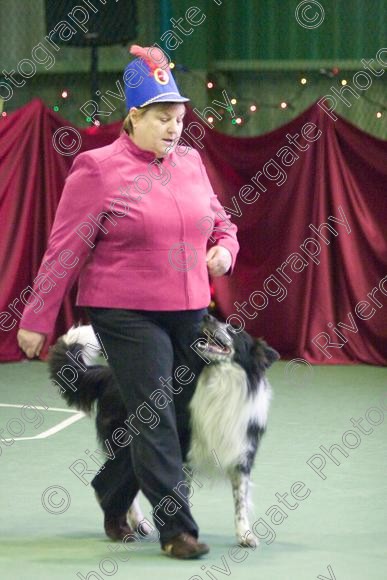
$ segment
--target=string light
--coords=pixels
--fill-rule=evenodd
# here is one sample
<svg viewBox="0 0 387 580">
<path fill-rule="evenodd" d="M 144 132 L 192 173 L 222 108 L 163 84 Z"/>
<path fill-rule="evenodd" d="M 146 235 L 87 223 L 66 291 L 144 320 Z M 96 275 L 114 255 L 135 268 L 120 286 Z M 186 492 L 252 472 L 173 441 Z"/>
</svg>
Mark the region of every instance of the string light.
<svg viewBox="0 0 387 580">
<path fill-rule="evenodd" d="M 234 97 L 230 100 L 231 105 L 235 105 L 239 102 L 239 108 L 246 107 L 244 110 L 234 111 L 240 114 L 231 120 L 232 124 L 241 126 L 248 122 L 251 116 L 247 113 L 253 113 L 267 109 L 295 110 L 297 107 L 296 103 L 304 92 L 307 85 L 310 84 L 310 80 L 305 76 L 300 77 L 294 79 L 298 86 L 294 94 L 289 97 L 287 101 L 273 102 L 254 102 L 254 98 L 242 97 L 238 99 Z M 364 95 L 364 99 L 374 106 L 372 113 L 373 117 L 379 120 L 384 118 L 384 113 L 387 109 L 387 105 L 372 99 Z M 337 66 L 330 69 L 319 68 L 320 75 L 330 78 L 335 77 L 340 74 L 340 70 Z M 100 121 L 92 119 L 89 115 L 85 121 L 93 126 L 86 129 L 89 131 L 97 132 L 101 125 Z M 181 65 L 176 65 L 171 61 L 168 68 L 178 70 L 187 73 L 194 72 Z M 70 90 L 64 89 L 60 91 L 61 99 L 67 99 L 70 95 Z M 214 82 L 216 79 L 205 81 L 208 89 L 214 89 L 216 86 Z M 343 86 L 347 86 L 348 82 L 345 78 L 336 80 Z M 224 108 L 217 108 L 218 113 L 224 120 Z M 56 112 L 60 112 L 60 107 L 56 104 L 51 108 Z M 3 111 L 0 118 L 5 119 L 9 116 L 7 112 Z M 207 121 L 212 125 L 214 122 L 214 117 L 210 116 Z M 231 106 L 226 109 L 233 114 L 233 109 Z"/>
<path fill-rule="evenodd" d="M 381 119 L 383 117 L 384 113 L 387 109 L 387 106 L 374 100 L 366 95 L 364 95 L 364 98 L 369 104 L 377 106 L 375 115 L 377 119 Z"/>
<path fill-rule="evenodd" d="M 312 83 L 313 72 L 307 70 L 303 77 L 299 72 L 299 77 L 294 80 L 298 86 L 293 94 L 285 100 L 274 102 L 257 102 L 252 98 L 243 96 L 239 98 L 233 97 L 230 101 L 230 106 L 226 109 L 232 114 L 235 112 L 237 116 L 231 120 L 232 124 L 241 126 L 250 120 L 251 114 L 266 109 L 276 109 L 294 111 L 298 109 L 298 103 L 306 88 Z M 337 77 L 342 71 L 336 66 L 329 69 L 321 68 L 317 73 L 330 79 Z M 366 99 L 371 103 L 375 105 L 373 115 L 380 119 L 384 116 L 384 112 L 387 108 L 384 104 Z M 348 80 L 344 78 L 342 79 L 337 79 L 337 82 L 343 86 L 348 85 Z M 208 88 L 214 88 L 215 84 L 213 80 L 205 81 Z M 224 120 L 224 109 L 218 107 L 217 111 Z M 219 81 L 217 89 L 221 91 L 223 87 Z M 208 118 L 209 123 L 213 124 L 213 117 Z M 238 104 L 237 111 L 232 107 Z"/>
<path fill-rule="evenodd" d="M 234 112 L 240 115 L 233 118 L 232 123 L 239 126 L 245 124 L 250 118 L 252 113 L 266 109 L 295 110 L 298 108 L 296 103 L 304 92 L 305 88 L 310 85 L 312 72 L 306 71 L 307 76 L 299 76 L 294 79 L 298 86 L 294 94 L 289 97 L 285 100 L 274 102 L 254 102 L 253 98 L 243 97 L 237 98 L 233 97 L 230 101 L 231 106 L 226 109 L 233 115 L 233 107 L 239 103 L 238 110 Z M 316 72 L 330 79 L 339 75 L 341 70 L 336 66 L 329 69 L 321 68 Z M 373 112 L 377 119 L 382 119 L 384 112 L 387 108 L 383 103 L 373 102 L 372 104 L 376 105 Z M 196 74 L 183 65 L 170 62 L 168 68 L 178 70 L 187 73 Z M 215 81 L 220 80 L 215 77 L 214 80 L 204 80 L 208 90 L 217 88 L 222 90 L 221 84 L 217 87 Z M 86 123 L 92 123 L 96 128 L 102 124 L 97 121 L 95 123 L 91 117 L 86 117 Z M 61 92 L 62 99 L 69 98 L 69 91 L 64 88 Z M 343 87 L 349 83 L 344 77 L 343 79 L 336 79 Z M 224 108 L 218 108 L 217 112 L 224 120 Z M 214 122 L 214 117 L 210 116 L 207 121 L 212 125 Z M 54 111 L 60 111 L 57 105 L 53 107 Z M 4 112 L 1 116 L 5 117 Z M 243 106 L 244 110 L 240 110 Z"/>
</svg>

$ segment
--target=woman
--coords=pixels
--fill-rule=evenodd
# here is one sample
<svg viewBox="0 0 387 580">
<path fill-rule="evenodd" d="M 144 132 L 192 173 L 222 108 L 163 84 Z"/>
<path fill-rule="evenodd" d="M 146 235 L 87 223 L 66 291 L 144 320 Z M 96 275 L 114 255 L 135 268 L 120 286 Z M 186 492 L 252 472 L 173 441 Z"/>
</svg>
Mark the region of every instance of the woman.
<svg viewBox="0 0 387 580">
<path fill-rule="evenodd" d="M 108 146 L 82 153 L 76 158 L 67 179 L 57 211 L 47 248 L 34 288 L 45 304 L 39 311 L 33 305 L 25 307 L 18 334 L 19 345 L 30 359 L 39 354 L 47 337 L 52 331 L 64 295 L 79 275 L 77 305 L 86 307 L 93 327 L 103 344 L 130 417 L 160 384 L 160 379 L 173 376 L 173 368 L 183 364 L 195 373 L 196 356 L 190 346 L 197 336 L 198 327 L 210 301 L 209 276 L 219 276 L 232 273 L 239 247 L 236 237 L 236 226 L 223 219 L 224 211 L 212 189 L 198 152 L 176 146 L 182 131 L 186 98 L 180 95 L 169 69 L 161 68 L 163 53 L 153 50 L 151 59 L 146 49 L 133 46 L 131 52 L 139 57 L 129 64 L 124 75 L 128 113 L 120 137 Z M 190 512 L 188 501 L 172 514 L 165 505 L 165 497 L 177 497 L 172 490 L 183 478 L 182 463 L 186 449 L 186 411 L 192 393 L 188 383 L 174 401 L 158 412 L 160 420 L 156 428 L 139 422 L 131 427 L 139 432 L 119 460 L 109 461 L 92 483 L 105 517 L 105 531 L 112 539 L 122 539 L 131 532 L 125 514 L 140 488 L 154 508 L 154 519 L 164 553 L 177 558 L 196 558 L 208 552 L 208 545 L 198 542 L 198 527 Z M 47 274 L 43 264 L 55 262 L 58 273 L 56 281 Z M 207 223 L 213 223 L 216 245 L 207 250 L 207 240 L 211 232 Z"/>
</svg>

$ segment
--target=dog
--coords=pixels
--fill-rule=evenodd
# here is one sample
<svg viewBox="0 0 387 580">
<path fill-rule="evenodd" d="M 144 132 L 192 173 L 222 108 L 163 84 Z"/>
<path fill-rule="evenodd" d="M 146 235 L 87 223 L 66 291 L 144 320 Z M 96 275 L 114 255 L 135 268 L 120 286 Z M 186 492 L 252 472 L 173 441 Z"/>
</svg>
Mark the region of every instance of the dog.
<svg viewBox="0 0 387 580">
<path fill-rule="evenodd" d="M 190 429 L 190 442 L 186 460 L 189 468 L 215 479 L 228 479 L 232 485 L 235 513 L 235 531 L 238 544 L 247 547 L 255 547 L 259 540 L 250 532 L 249 511 L 252 505 L 250 497 L 250 476 L 261 439 L 266 429 L 269 408 L 272 395 L 272 388 L 265 374 L 267 369 L 280 358 L 279 354 L 262 339 L 254 338 L 244 330 L 240 331 L 233 326 L 222 322 L 210 314 L 206 314 L 201 321 L 198 339 L 191 345 L 202 361 L 201 371 L 195 377 L 196 384 L 189 405 Z M 100 443 L 112 439 L 113 430 L 124 425 L 127 414 L 120 392 L 111 370 L 108 366 L 93 363 L 102 349 L 90 325 L 73 327 L 51 347 L 48 361 L 51 380 L 60 385 L 61 394 L 68 405 L 89 414 L 95 409 L 97 437 Z M 135 530 L 143 519 L 137 496 L 128 512 L 128 520 Z M 69 385 L 60 378 L 61 369 L 66 366 L 74 369 L 77 380 Z M 75 361 L 82 359 L 84 371 L 80 371 Z"/>
</svg>

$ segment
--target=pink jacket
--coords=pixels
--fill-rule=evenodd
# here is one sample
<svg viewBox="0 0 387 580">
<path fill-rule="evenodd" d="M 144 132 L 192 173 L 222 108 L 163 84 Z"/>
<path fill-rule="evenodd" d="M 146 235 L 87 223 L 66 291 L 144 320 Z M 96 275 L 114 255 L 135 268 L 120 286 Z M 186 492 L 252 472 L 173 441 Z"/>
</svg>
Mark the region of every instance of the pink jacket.
<svg viewBox="0 0 387 580">
<path fill-rule="evenodd" d="M 208 237 L 229 250 L 232 256 L 232 265 L 228 273 L 232 273 L 239 247 L 236 237 L 237 228 L 229 220 L 212 189 L 199 154 L 196 150 L 180 146 L 161 162 L 155 159 L 153 153 L 139 149 L 127 135 L 123 134 L 110 145 L 82 153 L 75 159 L 65 184 L 43 260 L 33 285 L 33 291 L 20 322 L 20 327 L 48 334 L 52 332 L 64 296 L 79 276 L 77 305 L 144 310 L 190 310 L 207 307 L 210 301 L 209 278 L 205 259 Z"/>
<path fill-rule="evenodd" d="M 110 145 L 79 154 L 72 165 L 60 200 L 44 257 L 33 286 L 33 292 L 25 309 L 20 324 L 21 328 L 49 334 L 53 331 L 56 319 L 64 296 L 79 276 L 76 305 L 147 310 L 187 310 L 208 307 L 210 300 L 209 276 L 206 264 L 207 241 L 212 232 L 212 241 L 228 249 L 232 256 L 232 265 L 227 274 L 232 273 L 239 248 L 236 236 L 237 228 L 229 219 L 214 193 L 199 154 L 196 150 L 180 146 L 161 162 L 155 159 L 154 154 L 140 149 L 124 133 Z"/>
</svg>

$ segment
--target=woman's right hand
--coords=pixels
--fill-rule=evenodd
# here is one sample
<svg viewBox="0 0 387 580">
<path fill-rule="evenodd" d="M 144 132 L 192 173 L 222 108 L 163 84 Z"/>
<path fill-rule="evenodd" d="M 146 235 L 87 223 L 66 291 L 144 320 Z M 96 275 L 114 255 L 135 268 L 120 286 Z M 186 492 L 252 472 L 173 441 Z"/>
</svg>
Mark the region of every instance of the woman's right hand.
<svg viewBox="0 0 387 580">
<path fill-rule="evenodd" d="M 19 329 L 17 334 L 17 338 L 19 346 L 24 352 L 28 358 L 32 358 L 35 356 L 39 356 L 41 350 L 44 344 L 46 339 L 46 335 L 41 333 L 24 329 Z"/>
</svg>

